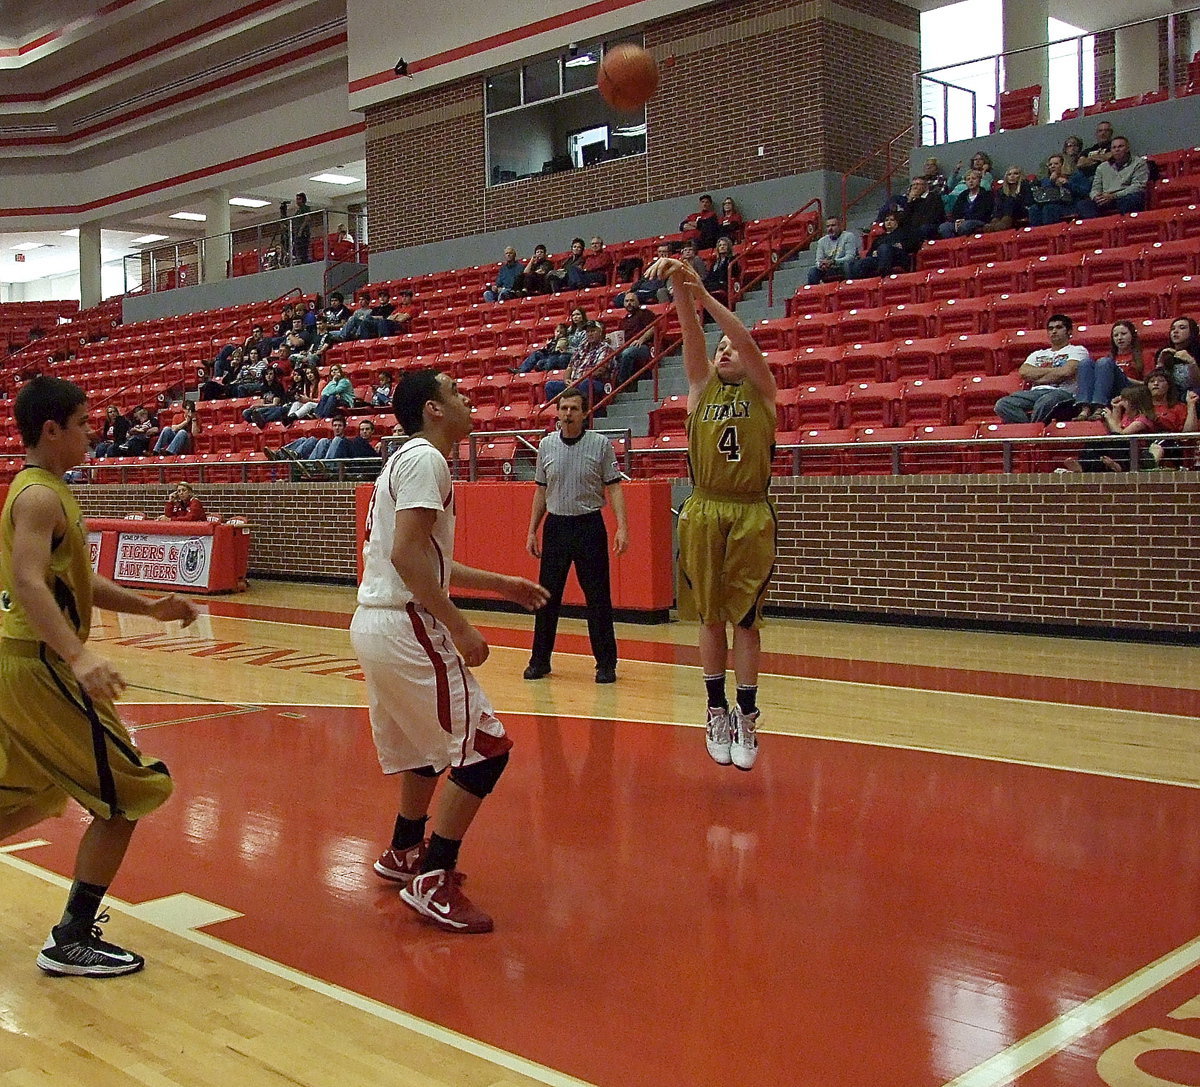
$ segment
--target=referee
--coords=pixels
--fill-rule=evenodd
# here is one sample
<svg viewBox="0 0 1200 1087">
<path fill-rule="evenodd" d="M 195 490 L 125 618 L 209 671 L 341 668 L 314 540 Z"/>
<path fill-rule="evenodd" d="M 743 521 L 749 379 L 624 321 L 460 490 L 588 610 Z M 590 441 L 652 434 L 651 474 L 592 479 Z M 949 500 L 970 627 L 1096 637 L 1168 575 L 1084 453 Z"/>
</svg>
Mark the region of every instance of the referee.
<svg viewBox="0 0 1200 1087">
<path fill-rule="evenodd" d="M 576 388 L 564 391 L 558 401 L 559 431 L 547 435 L 539 444 L 535 474 L 536 487 L 527 540 L 528 552 L 541 560 L 539 580 L 549 593 L 549 602 L 537 612 L 531 658 L 523 678 L 536 681 L 549 674 L 563 592 L 572 562 L 586 600 L 589 637 L 596 664 L 595 682 L 612 684 L 616 679 L 617 653 L 611 603 L 607 533 L 601 512 L 607 494 L 618 524 L 613 548 L 620 555 L 628 548 L 626 513 L 620 475 L 611 443 L 602 435 L 585 430 L 584 395 Z M 536 532 L 545 517 L 541 547 Z"/>
</svg>

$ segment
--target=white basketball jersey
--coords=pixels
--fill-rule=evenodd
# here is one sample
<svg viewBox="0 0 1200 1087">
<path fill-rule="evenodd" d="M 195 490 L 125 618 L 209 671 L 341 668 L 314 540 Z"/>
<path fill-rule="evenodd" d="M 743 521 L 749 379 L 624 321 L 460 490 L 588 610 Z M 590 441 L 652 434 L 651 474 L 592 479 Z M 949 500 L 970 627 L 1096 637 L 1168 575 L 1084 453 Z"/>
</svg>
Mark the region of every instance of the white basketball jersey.
<svg viewBox="0 0 1200 1087">
<path fill-rule="evenodd" d="M 437 515 L 431 537 L 439 580 L 444 589 L 449 587 L 453 551 L 455 522 L 452 481 L 449 466 L 443 455 L 424 438 L 412 438 L 393 454 L 376 481 L 367 517 L 363 575 L 357 598 L 360 605 L 371 607 L 404 608 L 414 597 L 391 563 L 396 511 L 419 508 L 435 510 Z"/>
</svg>

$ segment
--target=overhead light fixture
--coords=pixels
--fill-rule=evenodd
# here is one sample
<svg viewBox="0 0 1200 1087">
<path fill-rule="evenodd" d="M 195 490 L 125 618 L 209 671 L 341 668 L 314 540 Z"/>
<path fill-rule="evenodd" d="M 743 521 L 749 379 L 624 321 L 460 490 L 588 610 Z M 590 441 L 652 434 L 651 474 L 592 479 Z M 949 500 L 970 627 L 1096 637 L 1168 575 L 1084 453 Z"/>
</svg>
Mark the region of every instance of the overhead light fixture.
<svg viewBox="0 0 1200 1087">
<path fill-rule="evenodd" d="M 626 137 L 645 136 L 647 132 L 647 126 L 644 124 L 639 125 L 616 127 L 612 128 L 612 135 L 620 137 Z"/>
<path fill-rule="evenodd" d="M 45 243 L 25 242 L 11 246 L 11 249 L 19 251 L 27 251 L 45 247 Z"/>
<path fill-rule="evenodd" d="M 201 213 L 185 211 L 182 211 L 170 214 L 169 218 L 199 222 L 203 222 L 207 220 L 207 215 Z"/>
<path fill-rule="evenodd" d="M 73 229 L 61 232 L 61 236 L 68 237 L 78 237 L 80 233 L 78 228 Z"/>
<path fill-rule="evenodd" d="M 132 245 L 143 245 L 167 239 L 168 236 L 157 234 L 149 234 L 133 239 Z"/>
<path fill-rule="evenodd" d="M 360 183 L 360 179 L 348 175 L 328 172 L 315 175 L 310 177 L 309 180 L 334 185 L 351 185 Z"/>
<path fill-rule="evenodd" d="M 397 60 L 394 69 L 395 75 L 402 77 L 410 77 L 408 62 L 402 57 Z"/>
<path fill-rule="evenodd" d="M 260 208 L 268 205 L 270 201 L 261 199 L 237 196 L 229 199 L 229 204 L 233 206 L 251 208 Z"/>
<path fill-rule="evenodd" d="M 591 52 L 578 54 L 572 57 L 564 62 L 564 67 L 571 68 L 596 65 L 597 61 L 596 57 Z"/>
</svg>

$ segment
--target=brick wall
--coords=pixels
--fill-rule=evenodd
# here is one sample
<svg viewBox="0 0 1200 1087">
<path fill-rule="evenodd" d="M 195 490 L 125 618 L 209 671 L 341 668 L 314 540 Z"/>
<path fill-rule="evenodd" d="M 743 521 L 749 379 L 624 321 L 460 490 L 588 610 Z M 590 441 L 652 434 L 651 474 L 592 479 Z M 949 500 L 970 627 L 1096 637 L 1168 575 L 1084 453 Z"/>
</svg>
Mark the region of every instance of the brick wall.
<svg viewBox="0 0 1200 1087">
<path fill-rule="evenodd" d="M 1004 624 L 1200 634 L 1200 511 L 1195 502 L 1197 473 L 1144 473 L 1104 478 L 1050 475 L 943 477 L 810 478 L 777 480 L 774 491 L 780 518 L 779 564 L 769 604 L 792 613 Z M 250 573 L 353 581 L 355 575 L 354 486 L 349 484 L 203 485 L 201 496 L 209 511 L 246 516 L 255 524 Z M 91 486 L 74 489 L 88 516 L 118 516 L 135 509 L 156 513 L 170 488 Z"/>
<path fill-rule="evenodd" d="M 1095 94 L 1097 102 L 1110 101 L 1116 97 L 1115 40 L 1115 31 L 1105 31 L 1094 36 L 1095 76 Z M 1093 140 L 1085 136 L 1085 145 L 1090 146 Z"/>
<path fill-rule="evenodd" d="M 842 171 L 911 123 L 911 78 L 919 63 L 918 48 L 886 37 L 886 26 L 903 36 L 918 33 L 919 12 L 893 0 L 727 0 L 647 25 L 644 41 L 659 60 L 663 86 L 647 108 L 647 154 L 559 174 L 534 177 L 486 189 L 482 82 L 477 76 L 368 110 L 366 139 L 373 251 L 382 251 L 661 199 L 668 199 L 820 169 Z"/>
</svg>

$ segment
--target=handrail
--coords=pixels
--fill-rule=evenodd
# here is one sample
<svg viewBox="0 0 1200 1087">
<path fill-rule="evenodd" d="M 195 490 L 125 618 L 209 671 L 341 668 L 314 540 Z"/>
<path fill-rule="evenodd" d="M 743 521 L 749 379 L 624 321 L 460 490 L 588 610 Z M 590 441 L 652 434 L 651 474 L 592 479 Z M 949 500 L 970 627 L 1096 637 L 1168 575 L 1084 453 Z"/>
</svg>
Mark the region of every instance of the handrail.
<svg viewBox="0 0 1200 1087">
<path fill-rule="evenodd" d="M 914 125 L 910 124 L 870 152 L 843 172 L 841 180 L 841 216 L 843 223 L 847 223 L 850 208 L 865 198 L 868 194 L 885 185 L 890 189 L 895 172 L 892 160 L 893 145 L 898 141 L 914 134 Z M 848 182 L 854 171 L 881 155 L 885 156 L 884 173 L 880 178 L 872 182 L 851 201 L 848 196 Z M 903 158 L 897 158 L 895 166 L 908 161 L 910 156 L 906 154 Z"/>
<path fill-rule="evenodd" d="M 824 216 L 822 199 L 815 196 L 795 211 L 785 216 L 773 226 L 767 237 L 748 246 L 738 257 L 743 263 L 747 254 L 752 252 L 759 244 L 766 244 L 770 255 L 764 272 L 741 279 L 739 291 L 742 296 L 749 290 L 766 280 L 769 306 L 774 305 L 774 278 L 778 266 L 806 246 L 798 245 L 787 251 L 783 250 L 782 236 L 786 226 L 815 205 L 817 210 L 818 221 L 822 221 Z M 778 248 L 771 248 L 772 237 L 778 237 Z"/>
</svg>

